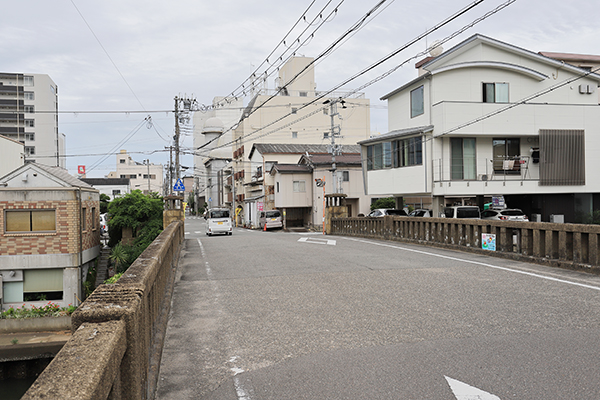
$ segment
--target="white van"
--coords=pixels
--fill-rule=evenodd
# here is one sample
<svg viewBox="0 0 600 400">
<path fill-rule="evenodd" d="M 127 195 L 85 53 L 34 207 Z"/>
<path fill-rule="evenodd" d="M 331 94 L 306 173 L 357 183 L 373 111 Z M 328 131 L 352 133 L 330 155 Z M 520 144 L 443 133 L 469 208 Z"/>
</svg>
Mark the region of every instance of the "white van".
<svg viewBox="0 0 600 400">
<path fill-rule="evenodd" d="M 206 235 L 210 236 L 216 233 L 223 233 L 226 235 L 232 235 L 232 221 L 230 217 L 230 210 L 225 208 L 214 208 L 208 210 L 206 214 Z"/>
<path fill-rule="evenodd" d="M 443 217 L 450 218 L 461 218 L 480 219 L 480 211 L 479 207 L 475 206 L 454 206 L 450 207 L 444 207 Z"/>
<path fill-rule="evenodd" d="M 259 225 L 260 229 L 264 229 L 266 225 L 266 229 L 275 228 L 283 228 L 282 216 L 280 210 L 269 210 L 267 211 L 261 211 L 259 218 Z"/>
</svg>

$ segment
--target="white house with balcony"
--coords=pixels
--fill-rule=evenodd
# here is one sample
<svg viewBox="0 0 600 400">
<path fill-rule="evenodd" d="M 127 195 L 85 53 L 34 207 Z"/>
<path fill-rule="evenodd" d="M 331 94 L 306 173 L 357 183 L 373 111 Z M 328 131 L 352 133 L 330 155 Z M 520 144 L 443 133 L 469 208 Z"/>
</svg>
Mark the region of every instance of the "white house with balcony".
<svg viewBox="0 0 600 400">
<path fill-rule="evenodd" d="M 539 215 L 543 221 L 548 221 L 551 215 L 564 215 L 565 222 L 573 222 L 600 208 L 600 180 L 594 178 L 594 172 L 600 169 L 600 111 L 598 90 L 600 76 L 588 68 L 579 67 L 478 34 L 435 57 L 430 57 L 417 64 L 420 76 L 381 98 L 388 101 L 390 133 L 359 142 L 362 152 L 366 191 L 370 195 L 392 193 L 397 197 L 430 197 L 435 216 L 447 205 L 474 204 L 481 207 L 495 196 L 503 196 L 508 207 L 521 208 L 528 216 Z"/>
</svg>

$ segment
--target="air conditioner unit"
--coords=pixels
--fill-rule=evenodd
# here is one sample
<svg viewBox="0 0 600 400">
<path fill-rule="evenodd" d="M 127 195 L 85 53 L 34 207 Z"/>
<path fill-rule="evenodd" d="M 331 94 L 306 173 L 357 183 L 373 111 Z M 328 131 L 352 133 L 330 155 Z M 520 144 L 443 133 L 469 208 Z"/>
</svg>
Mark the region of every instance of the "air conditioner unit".
<svg viewBox="0 0 600 400">
<path fill-rule="evenodd" d="M 541 214 L 532 214 L 531 217 L 531 222 L 542 222 L 541 219 Z"/>
<path fill-rule="evenodd" d="M 550 222 L 553 223 L 564 223 L 564 215 L 559 215 L 561 214 L 555 215 L 556 214 L 551 214 L 550 217 Z"/>
<path fill-rule="evenodd" d="M 478 180 L 485 181 L 489 180 L 488 179 L 488 175 L 486 174 L 479 174 L 478 176 Z"/>
</svg>

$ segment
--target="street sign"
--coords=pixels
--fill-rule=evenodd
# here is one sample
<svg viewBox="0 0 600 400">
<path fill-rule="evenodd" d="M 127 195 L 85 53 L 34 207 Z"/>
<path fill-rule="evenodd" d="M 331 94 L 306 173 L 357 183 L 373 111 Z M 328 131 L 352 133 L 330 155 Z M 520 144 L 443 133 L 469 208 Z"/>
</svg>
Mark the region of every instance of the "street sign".
<svg viewBox="0 0 600 400">
<path fill-rule="evenodd" d="M 185 187 L 181 179 L 178 179 L 173 188 L 174 191 L 185 191 Z"/>
</svg>

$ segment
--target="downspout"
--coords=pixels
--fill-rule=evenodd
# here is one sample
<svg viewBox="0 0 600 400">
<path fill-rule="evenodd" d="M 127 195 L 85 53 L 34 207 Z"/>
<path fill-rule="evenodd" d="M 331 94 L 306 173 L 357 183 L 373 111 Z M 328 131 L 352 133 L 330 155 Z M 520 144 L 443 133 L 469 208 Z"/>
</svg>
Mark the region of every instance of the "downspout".
<svg viewBox="0 0 600 400">
<path fill-rule="evenodd" d="M 79 239 L 78 264 L 77 272 L 78 278 L 78 282 L 80 282 L 81 276 L 83 256 L 82 252 L 83 252 L 82 246 L 83 238 L 82 239 L 83 234 L 82 207 L 82 200 L 81 187 L 78 187 L 78 192 L 79 212 L 78 210 L 79 218 L 79 236 L 78 234 Z M 74 301 L 79 299 L 76 295 Z M 79 289 L 82 289 L 79 283 Z"/>
</svg>

